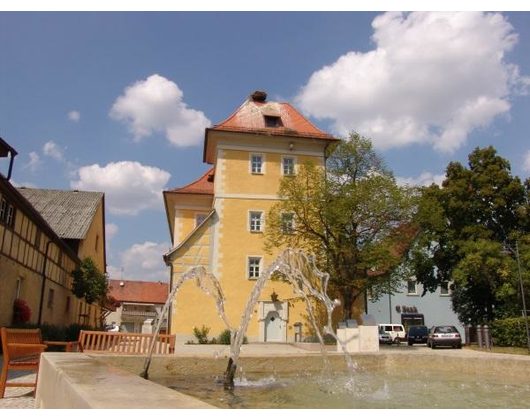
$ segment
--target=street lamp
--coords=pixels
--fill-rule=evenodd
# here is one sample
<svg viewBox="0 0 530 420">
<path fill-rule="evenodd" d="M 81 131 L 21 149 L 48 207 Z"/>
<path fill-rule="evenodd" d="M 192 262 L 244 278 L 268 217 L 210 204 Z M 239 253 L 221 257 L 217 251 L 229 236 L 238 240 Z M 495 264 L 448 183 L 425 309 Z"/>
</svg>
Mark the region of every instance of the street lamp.
<svg viewBox="0 0 530 420">
<path fill-rule="evenodd" d="M 522 299 L 523 311 L 523 316 L 525 323 L 526 332 L 527 340 L 527 347 L 530 354 L 530 332 L 529 328 L 528 321 L 526 306 L 524 289 L 522 277 L 522 273 L 519 254 L 518 246 L 518 242 L 516 240 L 515 245 L 515 250 L 506 243 L 505 247 L 508 251 L 515 255 L 517 262 L 519 279 Z"/>
</svg>

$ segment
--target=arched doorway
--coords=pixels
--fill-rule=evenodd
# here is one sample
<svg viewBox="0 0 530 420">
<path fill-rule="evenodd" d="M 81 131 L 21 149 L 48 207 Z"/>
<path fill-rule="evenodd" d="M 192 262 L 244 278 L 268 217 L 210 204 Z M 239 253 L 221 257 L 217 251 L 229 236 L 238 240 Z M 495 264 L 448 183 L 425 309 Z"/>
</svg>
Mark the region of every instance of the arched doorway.
<svg viewBox="0 0 530 420">
<path fill-rule="evenodd" d="M 282 321 L 277 311 L 270 311 L 267 315 L 265 322 L 265 342 L 278 342 L 283 341 L 283 337 L 281 329 L 282 329 Z"/>
</svg>

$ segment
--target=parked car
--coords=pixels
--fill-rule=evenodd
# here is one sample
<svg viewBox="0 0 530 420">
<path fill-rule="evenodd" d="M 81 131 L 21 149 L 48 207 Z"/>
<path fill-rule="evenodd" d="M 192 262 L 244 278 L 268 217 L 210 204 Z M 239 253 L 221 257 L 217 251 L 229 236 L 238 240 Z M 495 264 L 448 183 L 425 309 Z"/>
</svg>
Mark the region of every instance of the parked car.
<svg viewBox="0 0 530 420">
<path fill-rule="evenodd" d="M 421 325 L 414 325 L 409 328 L 407 335 L 407 341 L 409 346 L 416 344 L 426 344 L 428 339 L 429 330 L 427 326 Z"/>
<path fill-rule="evenodd" d="M 428 338 L 427 345 L 433 349 L 444 346 L 447 347 L 462 348 L 462 340 L 461 336 L 456 327 L 452 326 L 433 326 L 429 332 Z"/>
<path fill-rule="evenodd" d="M 391 336 L 387 332 L 380 330 L 379 331 L 379 344 L 387 344 L 391 345 L 393 341 Z"/>
<path fill-rule="evenodd" d="M 379 324 L 379 331 L 383 331 L 387 333 L 391 336 L 392 342 L 398 344 L 403 341 L 406 341 L 406 332 L 404 326 L 401 324 Z"/>
</svg>

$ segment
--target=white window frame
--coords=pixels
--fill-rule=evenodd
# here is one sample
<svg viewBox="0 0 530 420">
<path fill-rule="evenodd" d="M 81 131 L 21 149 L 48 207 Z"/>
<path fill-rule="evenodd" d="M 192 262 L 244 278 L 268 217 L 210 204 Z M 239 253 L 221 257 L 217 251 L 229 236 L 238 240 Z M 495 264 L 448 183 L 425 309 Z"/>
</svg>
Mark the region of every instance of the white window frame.
<svg viewBox="0 0 530 420">
<path fill-rule="evenodd" d="M 407 295 L 417 296 L 418 294 L 418 281 L 416 280 L 407 280 Z M 414 292 L 410 292 L 409 287 L 409 283 L 414 283 Z"/>
<path fill-rule="evenodd" d="M 264 211 L 262 210 L 248 210 L 247 226 L 247 230 L 252 233 L 258 233 L 263 232 L 264 228 L 265 221 L 264 218 Z M 252 217 L 251 219 L 253 212 L 254 214 L 259 213 L 260 215 L 260 229 L 258 230 L 253 230 L 252 227 Z"/>
<path fill-rule="evenodd" d="M 441 282 L 442 283 L 447 283 L 447 293 L 443 293 L 442 289 L 442 285 L 440 283 L 440 296 L 446 297 L 451 296 L 451 290 L 450 285 L 451 287 L 451 282 L 449 281 Z"/>
<path fill-rule="evenodd" d="M 280 168 L 281 176 L 295 176 L 297 172 L 296 170 L 297 162 L 296 156 L 284 155 L 281 158 L 281 163 Z M 286 174 L 284 170 L 285 166 L 285 159 L 292 159 L 293 161 L 293 173 L 291 174 Z"/>
<path fill-rule="evenodd" d="M 280 217 L 281 233 L 284 234 L 293 234 L 296 229 L 296 214 L 293 212 L 282 212 L 280 213 Z M 284 215 L 287 215 L 290 214 L 293 216 L 292 219 L 292 231 L 288 232 L 289 231 L 284 230 L 283 219 Z"/>
<path fill-rule="evenodd" d="M 246 278 L 250 280 L 257 280 L 262 273 L 263 269 L 263 256 L 259 255 L 247 255 L 246 262 Z M 259 264 L 258 269 L 259 271 L 258 276 L 255 276 L 251 277 L 250 274 L 250 258 L 259 259 Z"/>
<path fill-rule="evenodd" d="M 250 153 L 249 156 L 249 170 L 250 174 L 255 175 L 264 175 L 265 173 L 265 155 L 262 153 Z M 257 156 L 261 157 L 261 172 L 254 172 L 253 169 L 253 156 Z"/>
</svg>

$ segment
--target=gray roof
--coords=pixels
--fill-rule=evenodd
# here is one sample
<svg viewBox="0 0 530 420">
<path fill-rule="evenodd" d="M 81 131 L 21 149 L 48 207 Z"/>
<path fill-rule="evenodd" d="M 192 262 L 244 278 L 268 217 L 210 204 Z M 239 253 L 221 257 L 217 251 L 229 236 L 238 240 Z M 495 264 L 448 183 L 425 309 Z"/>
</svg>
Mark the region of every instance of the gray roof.
<svg viewBox="0 0 530 420">
<path fill-rule="evenodd" d="M 50 190 L 22 187 L 17 189 L 35 208 L 55 231 L 60 238 L 67 239 L 84 239 L 101 201 L 104 196 L 103 192 L 95 192 L 71 190 Z"/>
</svg>

